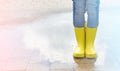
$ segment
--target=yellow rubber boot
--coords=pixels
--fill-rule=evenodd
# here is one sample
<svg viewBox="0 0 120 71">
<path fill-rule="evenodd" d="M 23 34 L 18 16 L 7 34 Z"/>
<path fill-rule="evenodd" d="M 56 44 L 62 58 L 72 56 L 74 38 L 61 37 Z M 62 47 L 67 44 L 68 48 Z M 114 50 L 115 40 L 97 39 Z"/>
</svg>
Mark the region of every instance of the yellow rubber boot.
<svg viewBox="0 0 120 71">
<path fill-rule="evenodd" d="M 84 27 L 82 28 L 75 28 L 75 32 L 77 43 L 77 45 L 74 51 L 73 55 L 74 57 L 83 58 L 85 54 L 84 52 L 85 52 L 84 48 L 85 50 L 85 32 Z"/>
<path fill-rule="evenodd" d="M 86 31 L 86 51 L 85 49 L 86 58 L 96 58 L 97 56 L 96 51 L 94 46 L 94 42 L 96 35 L 97 28 L 88 28 L 87 26 Z"/>
</svg>

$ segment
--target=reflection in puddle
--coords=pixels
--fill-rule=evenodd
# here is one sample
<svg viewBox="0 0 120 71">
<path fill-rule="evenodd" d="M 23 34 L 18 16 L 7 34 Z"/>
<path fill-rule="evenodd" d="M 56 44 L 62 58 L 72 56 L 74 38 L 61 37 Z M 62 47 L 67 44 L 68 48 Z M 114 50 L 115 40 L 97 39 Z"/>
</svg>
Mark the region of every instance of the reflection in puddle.
<svg viewBox="0 0 120 71">
<path fill-rule="evenodd" d="M 82 59 L 74 59 L 74 61 L 75 61 L 77 66 L 76 67 L 75 69 L 77 69 L 77 71 L 96 71 L 95 68 L 96 70 L 95 65 L 96 59 L 88 59 L 84 58 Z"/>
</svg>

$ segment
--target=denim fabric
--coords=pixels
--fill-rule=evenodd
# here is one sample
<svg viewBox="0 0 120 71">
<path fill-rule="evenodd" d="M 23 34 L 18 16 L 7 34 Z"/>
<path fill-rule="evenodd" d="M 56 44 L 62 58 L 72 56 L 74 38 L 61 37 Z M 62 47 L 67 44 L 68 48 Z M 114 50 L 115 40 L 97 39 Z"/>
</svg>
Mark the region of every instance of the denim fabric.
<svg viewBox="0 0 120 71">
<path fill-rule="evenodd" d="M 99 0 L 73 0 L 73 22 L 75 27 L 84 27 L 85 21 L 85 17 L 84 16 L 87 11 L 88 18 L 87 19 L 87 26 L 91 28 L 96 28 L 98 26 L 99 20 Z"/>
</svg>

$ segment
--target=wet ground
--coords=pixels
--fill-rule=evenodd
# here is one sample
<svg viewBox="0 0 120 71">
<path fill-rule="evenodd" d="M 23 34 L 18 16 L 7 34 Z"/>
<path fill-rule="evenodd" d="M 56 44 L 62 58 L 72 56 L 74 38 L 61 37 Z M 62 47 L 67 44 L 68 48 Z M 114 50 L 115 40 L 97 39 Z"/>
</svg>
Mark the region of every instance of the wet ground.
<svg viewBox="0 0 120 71">
<path fill-rule="evenodd" d="M 119 39 L 120 33 L 119 34 L 120 27 L 119 29 L 120 23 L 119 19 L 120 13 L 119 15 L 120 10 L 105 10 L 100 12 L 100 22 L 99 26 L 95 43 L 95 45 L 98 55 L 97 59 L 74 59 L 72 56 L 73 51 L 76 45 L 76 43 L 74 33 L 74 28 L 72 22 L 72 13 L 70 12 L 52 14 L 41 18 L 37 18 L 36 20 L 28 22 L 16 24 L 11 23 L 9 24 L 2 24 L 0 27 L 0 71 L 120 71 L 120 55 L 119 57 L 120 50 L 119 46 L 120 38 Z"/>
</svg>

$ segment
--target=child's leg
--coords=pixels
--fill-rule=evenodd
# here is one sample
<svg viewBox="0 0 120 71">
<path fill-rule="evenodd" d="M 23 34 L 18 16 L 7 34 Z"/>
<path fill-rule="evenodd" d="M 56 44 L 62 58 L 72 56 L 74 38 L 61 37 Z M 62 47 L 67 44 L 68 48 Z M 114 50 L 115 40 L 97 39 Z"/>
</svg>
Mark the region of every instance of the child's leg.
<svg viewBox="0 0 120 71">
<path fill-rule="evenodd" d="M 76 39 L 77 43 L 77 45 L 74 51 L 73 56 L 76 57 L 80 57 L 81 58 L 82 57 L 83 59 L 84 55 L 85 43 L 85 34 L 84 25 L 85 21 L 84 17 L 86 0 L 73 0 L 73 21 L 74 25 L 75 29 L 74 27 Z"/>
<path fill-rule="evenodd" d="M 84 27 L 85 20 L 84 16 L 86 5 L 86 0 L 73 0 L 73 22 L 75 27 Z"/>
<path fill-rule="evenodd" d="M 96 51 L 94 46 L 94 42 L 96 35 L 97 28 L 98 24 L 99 20 L 98 22 L 99 18 L 99 0 L 86 0 L 87 11 L 88 15 L 88 22 L 87 20 L 88 23 L 86 31 L 86 48 L 85 52 L 86 54 L 86 58 L 96 58 L 97 56 Z"/>
<path fill-rule="evenodd" d="M 98 26 L 99 20 L 99 0 L 86 0 L 86 8 L 88 15 L 88 20 L 87 24 L 89 25 L 86 25 L 90 28 L 96 28 Z"/>
</svg>

